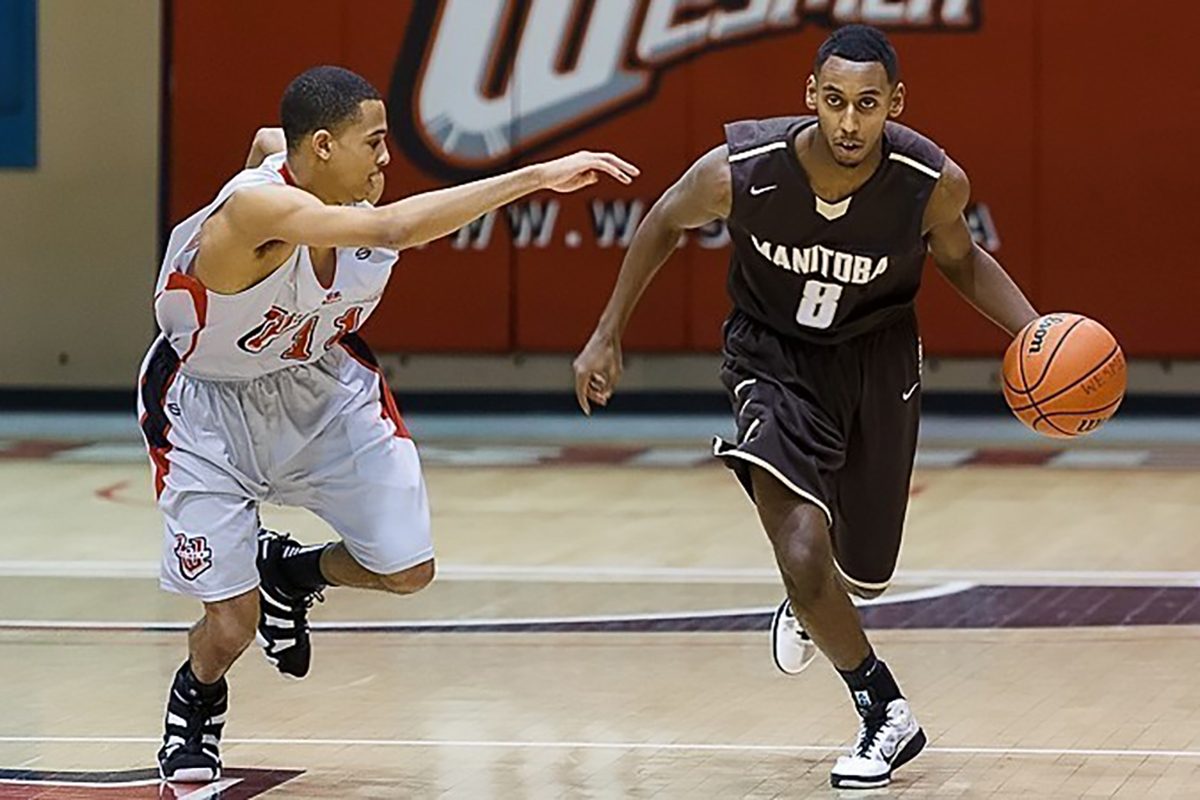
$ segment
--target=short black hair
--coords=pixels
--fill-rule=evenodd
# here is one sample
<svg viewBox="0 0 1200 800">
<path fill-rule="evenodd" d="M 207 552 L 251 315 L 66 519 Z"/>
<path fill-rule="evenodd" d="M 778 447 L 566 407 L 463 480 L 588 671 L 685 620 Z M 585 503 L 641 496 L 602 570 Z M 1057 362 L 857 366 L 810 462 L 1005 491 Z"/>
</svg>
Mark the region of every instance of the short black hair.
<svg viewBox="0 0 1200 800">
<path fill-rule="evenodd" d="M 863 63 L 878 62 L 885 68 L 889 83 L 893 84 L 897 81 L 899 74 L 898 58 L 895 50 L 885 34 L 879 29 L 867 25 L 853 24 L 835 30 L 818 49 L 814 67 L 814 75 L 819 74 L 820 69 L 830 57 L 839 57 L 850 61 Z"/>
<path fill-rule="evenodd" d="M 382 99 L 377 89 L 368 81 L 353 71 L 337 66 L 317 66 L 307 70 L 295 78 L 285 90 L 281 103 L 281 121 L 289 150 L 295 148 L 305 136 L 322 129 L 334 130 L 343 123 L 357 119 L 361 112 L 360 104 L 365 101 Z"/>
</svg>

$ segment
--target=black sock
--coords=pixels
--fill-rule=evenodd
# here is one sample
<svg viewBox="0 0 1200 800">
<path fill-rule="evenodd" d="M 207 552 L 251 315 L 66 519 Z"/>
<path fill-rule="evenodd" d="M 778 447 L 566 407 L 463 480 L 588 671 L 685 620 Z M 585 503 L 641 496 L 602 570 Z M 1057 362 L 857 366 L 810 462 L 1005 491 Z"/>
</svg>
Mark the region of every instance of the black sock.
<svg viewBox="0 0 1200 800">
<path fill-rule="evenodd" d="M 293 552 L 285 554 L 279 563 L 280 575 L 287 584 L 288 588 L 304 594 L 324 589 L 329 583 L 321 571 L 320 564 L 321 557 L 330 544 L 324 546 L 298 549 Z"/>
<path fill-rule="evenodd" d="M 852 671 L 838 671 L 849 689 L 859 713 L 864 716 L 871 711 L 877 711 L 892 701 L 903 697 L 896 682 L 886 664 L 871 651 L 860 665 Z"/>
<path fill-rule="evenodd" d="M 194 690 L 196 696 L 204 700 L 219 700 L 227 693 L 227 683 L 223 675 L 217 682 L 209 684 L 201 682 L 192 670 L 189 659 L 183 663 L 177 673 L 177 678 L 186 689 Z M 189 690 L 188 695 L 193 693 Z"/>
</svg>

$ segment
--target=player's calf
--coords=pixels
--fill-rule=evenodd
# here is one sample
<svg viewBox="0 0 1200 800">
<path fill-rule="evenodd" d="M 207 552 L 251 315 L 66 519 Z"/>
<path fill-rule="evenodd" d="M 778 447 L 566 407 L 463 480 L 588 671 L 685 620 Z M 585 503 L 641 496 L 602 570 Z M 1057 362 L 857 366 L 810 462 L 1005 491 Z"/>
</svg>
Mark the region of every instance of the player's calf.
<svg viewBox="0 0 1200 800">
<path fill-rule="evenodd" d="M 204 617 L 189 633 L 189 647 L 192 667 L 197 675 L 204 677 L 222 675 L 255 639 L 256 622 L 259 615 L 258 593 L 252 591 L 218 602 L 206 603 Z"/>
</svg>

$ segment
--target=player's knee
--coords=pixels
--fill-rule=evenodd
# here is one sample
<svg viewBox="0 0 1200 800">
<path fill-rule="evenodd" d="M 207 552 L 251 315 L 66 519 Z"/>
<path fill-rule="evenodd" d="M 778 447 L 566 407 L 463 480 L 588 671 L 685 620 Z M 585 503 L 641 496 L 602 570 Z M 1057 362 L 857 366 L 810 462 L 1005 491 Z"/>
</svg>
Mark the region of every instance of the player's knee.
<svg viewBox="0 0 1200 800">
<path fill-rule="evenodd" d="M 429 585 L 435 577 L 435 561 L 431 559 L 414 566 L 400 572 L 380 576 L 380 580 L 387 591 L 398 594 L 411 594 L 419 591 Z"/>
<path fill-rule="evenodd" d="M 792 531 L 780 541 L 776 548 L 776 554 L 781 568 L 801 596 L 792 599 L 801 603 L 808 597 L 814 598 L 822 592 L 829 578 L 831 562 L 827 540 L 822 540 L 826 535 L 823 530 L 798 529 Z"/>
</svg>

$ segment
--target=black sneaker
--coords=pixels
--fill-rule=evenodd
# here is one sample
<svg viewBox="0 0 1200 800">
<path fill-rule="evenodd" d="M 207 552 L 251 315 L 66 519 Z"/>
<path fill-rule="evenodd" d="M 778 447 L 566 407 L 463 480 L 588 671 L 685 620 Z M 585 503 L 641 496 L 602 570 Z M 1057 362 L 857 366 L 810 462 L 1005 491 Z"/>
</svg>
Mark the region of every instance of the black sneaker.
<svg viewBox="0 0 1200 800">
<path fill-rule="evenodd" d="M 204 783 L 219 780 L 221 773 L 219 745 L 228 705 L 228 694 L 226 681 L 223 677 L 212 692 L 203 692 L 190 675 L 190 667 L 185 663 L 176 673 L 168 698 L 163 745 L 157 754 L 160 776 L 165 781 L 187 783 Z"/>
<path fill-rule="evenodd" d="M 314 602 L 325 600 L 320 590 L 306 592 L 294 590 L 284 579 L 279 566 L 284 557 L 299 551 L 303 546 L 288 535 L 263 529 L 258 534 L 257 568 L 260 576 L 260 612 L 256 640 L 263 650 L 265 656 L 284 676 L 300 679 L 308 674 L 311 661 L 311 644 L 307 614 Z"/>
</svg>

